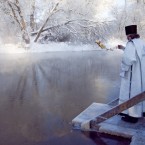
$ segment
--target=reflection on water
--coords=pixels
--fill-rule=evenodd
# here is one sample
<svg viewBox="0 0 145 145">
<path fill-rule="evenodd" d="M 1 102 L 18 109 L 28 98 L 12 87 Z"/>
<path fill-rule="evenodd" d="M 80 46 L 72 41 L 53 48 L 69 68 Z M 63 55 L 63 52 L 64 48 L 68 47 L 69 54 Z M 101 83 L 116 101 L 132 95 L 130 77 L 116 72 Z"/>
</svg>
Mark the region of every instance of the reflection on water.
<svg viewBox="0 0 145 145">
<path fill-rule="evenodd" d="M 70 52 L 48 53 L 33 54 L 1 55 L 0 60 L 0 132 L 0 145 L 49 145 L 97 145 L 99 142 L 91 137 L 77 131 L 71 131 L 70 121 L 93 102 L 102 102 L 106 103 L 118 97 L 120 79 L 119 79 L 120 53 L 112 52 L 94 51 L 92 52 Z M 109 139 L 112 144 L 114 139 Z M 120 141 L 116 141 L 119 145 Z"/>
</svg>

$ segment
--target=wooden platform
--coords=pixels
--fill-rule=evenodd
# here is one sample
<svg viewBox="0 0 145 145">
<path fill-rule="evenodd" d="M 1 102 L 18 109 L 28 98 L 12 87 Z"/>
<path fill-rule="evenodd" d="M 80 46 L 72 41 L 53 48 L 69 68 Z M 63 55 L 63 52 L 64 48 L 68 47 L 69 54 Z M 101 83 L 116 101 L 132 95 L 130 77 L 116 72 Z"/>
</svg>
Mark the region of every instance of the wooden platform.
<svg viewBox="0 0 145 145">
<path fill-rule="evenodd" d="M 143 118 L 140 119 L 138 123 L 135 124 L 127 123 L 121 120 L 121 116 L 117 115 L 99 124 L 100 127 L 95 131 L 99 131 L 101 133 L 105 133 L 113 135 L 121 136 L 127 138 L 131 138 L 132 142 L 131 141 L 131 145 L 145 145 L 145 119 Z M 72 123 L 73 129 L 81 129 L 81 124 L 85 122 L 86 121 L 92 120 L 92 119 L 106 111 L 111 108 L 111 106 L 106 104 L 96 103 L 92 103 L 91 105 L 76 117 L 72 120 Z M 91 131 L 90 129 L 89 131 Z"/>
<path fill-rule="evenodd" d="M 91 120 L 97 116 L 98 116 L 108 110 L 111 109 L 111 106 L 110 106 L 106 104 L 96 103 L 95 102 L 93 103 L 86 109 L 82 112 L 76 117 L 72 120 L 72 125 L 74 129 L 81 129 L 81 124 L 86 121 L 90 121 Z"/>
</svg>

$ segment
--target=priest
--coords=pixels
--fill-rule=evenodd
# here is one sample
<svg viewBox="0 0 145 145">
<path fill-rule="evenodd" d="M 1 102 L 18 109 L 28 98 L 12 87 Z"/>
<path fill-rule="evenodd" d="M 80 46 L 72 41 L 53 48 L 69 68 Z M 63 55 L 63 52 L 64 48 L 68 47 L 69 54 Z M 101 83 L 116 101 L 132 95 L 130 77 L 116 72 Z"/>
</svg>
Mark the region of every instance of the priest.
<svg viewBox="0 0 145 145">
<path fill-rule="evenodd" d="M 119 103 L 122 103 L 137 95 L 144 91 L 145 91 L 145 42 L 142 40 L 137 32 L 137 25 L 130 25 L 125 27 L 125 30 L 128 41 L 125 48 L 124 46 L 118 45 L 118 48 L 123 50 L 124 52 L 122 57 L 121 68 L 120 77 L 121 75 L 121 82 L 119 99 Z M 140 117 L 145 117 L 145 101 L 144 101 L 126 110 L 119 114 L 123 117 L 121 119 L 124 121 L 132 123 L 136 123 Z"/>
</svg>

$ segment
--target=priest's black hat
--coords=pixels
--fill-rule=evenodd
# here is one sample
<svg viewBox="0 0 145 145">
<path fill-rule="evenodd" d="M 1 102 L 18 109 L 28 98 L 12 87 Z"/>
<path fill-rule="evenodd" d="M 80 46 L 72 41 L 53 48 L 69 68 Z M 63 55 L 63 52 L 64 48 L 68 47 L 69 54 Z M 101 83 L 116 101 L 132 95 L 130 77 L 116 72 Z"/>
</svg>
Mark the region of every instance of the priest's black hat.
<svg viewBox="0 0 145 145">
<path fill-rule="evenodd" d="M 137 25 L 128 25 L 130 26 L 126 26 L 125 29 L 126 35 L 133 34 L 137 34 Z"/>
</svg>

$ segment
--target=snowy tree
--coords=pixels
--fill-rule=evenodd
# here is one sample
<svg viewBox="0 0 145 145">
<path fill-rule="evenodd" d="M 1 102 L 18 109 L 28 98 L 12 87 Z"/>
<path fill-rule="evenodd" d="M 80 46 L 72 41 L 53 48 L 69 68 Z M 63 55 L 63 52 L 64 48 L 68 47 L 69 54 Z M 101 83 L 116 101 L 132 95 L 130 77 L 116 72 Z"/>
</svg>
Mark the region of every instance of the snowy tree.
<svg viewBox="0 0 145 145">
<path fill-rule="evenodd" d="M 41 33 L 46 25 L 51 16 L 57 11 L 57 7 L 60 5 L 58 4 L 62 1 L 58 1 L 60 2 L 57 2 L 55 6 L 53 7 L 51 11 L 50 10 L 46 19 L 40 29 L 39 32 L 38 32 L 36 37 L 34 41 L 37 42 L 38 38 L 39 38 Z"/>
<path fill-rule="evenodd" d="M 106 20 L 104 19 L 103 21 L 94 17 L 98 14 L 96 14 L 96 10 L 98 6 L 98 1 L 92 1 L 88 0 L 80 1 L 78 2 L 77 0 L 71 1 L 73 0 L 64 0 L 61 4 L 61 8 L 59 8 L 57 13 L 50 18 L 49 19 L 45 25 L 45 26 L 41 32 L 47 31 L 52 34 L 52 33 L 56 35 L 54 39 L 59 41 L 71 39 L 72 42 L 72 38 L 75 41 L 93 41 L 93 43 L 95 39 L 101 37 L 103 40 L 103 35 L 109 30 L 110 20 Z M 32 32 L 33 35 L 39 33 L 37 32 Z M 50 35 L 51 37 L 53 36 L 51 35 Z"/>
<path fill-rule="evenodd" d="M 11 17 L 12 21 L 20 28 L 21 32 L 22 39 L 23 39 L 26 44 L 29 44 L 30 42 L 29 33 L 28 35 L 27 29 L 27 25 L 24 17 L 23 14 L 19 0 L 5 0 L 7 1 L 3 1 L 1 4 L 3 5 L 1 5 L 3 12 L 4 13 L 10 17 Z"/>
<path fill-rule="evenodd" d="M 109 0 L 111 1 L 105 0 L 100 1 L 98 0 L 60 0 L 24 0 L 26 1 L 20 0 L 1 0 L 0 5 L 0 13 L 4 17 L 0 17 L 1 21 L 1 25 L 0 29 L 3 33 L 7 30 L 11 32 L 11 36 L 17 33 L 17 36 L 21 36 L 22 40 L 26 43 L 30 43 L 30 33 L 35 41 L 39 41 L 44 40 L 44 44 L 47 41 L 56 41 L 60 42 L 62 41 L 90 43 L 94 43 L 95 40 L 98 39 L 106 40 L 111 37 L 117 37 L 124 40 L 124 27 L 129 24 L 137 24 L 140 32 L 144 34 L 145 25 L 143 12 L 145 11 L 144 7 L 145 5 L 144 0 L 126 0 L 122 1 L 118 0 Z M 131 10 L 134 9 L 134 11 Z"/>
<path fill-rule="evenodd" d="M 144 38 L 145 36 L 145 26 L 144 28 L 145 24 L 144 18 L 145 6 L 144 1 L 129 0 L 125 0 L 124 3 L 125 4 L 121 7 L 118 5 L 117 4 L 112 7 L 112 14 L 114 18 L 115 22 L 114 20 L 113 29 L 114 27 L 113 32 L 115 37 L 122 39 L 126 38 L 125 35 L 124 29 L 126 25 L 130 25 L 134 24 L 138 25 L 138 31 Z M 116 32 L 118 33 L 115 33 Z"/>
</svg>

